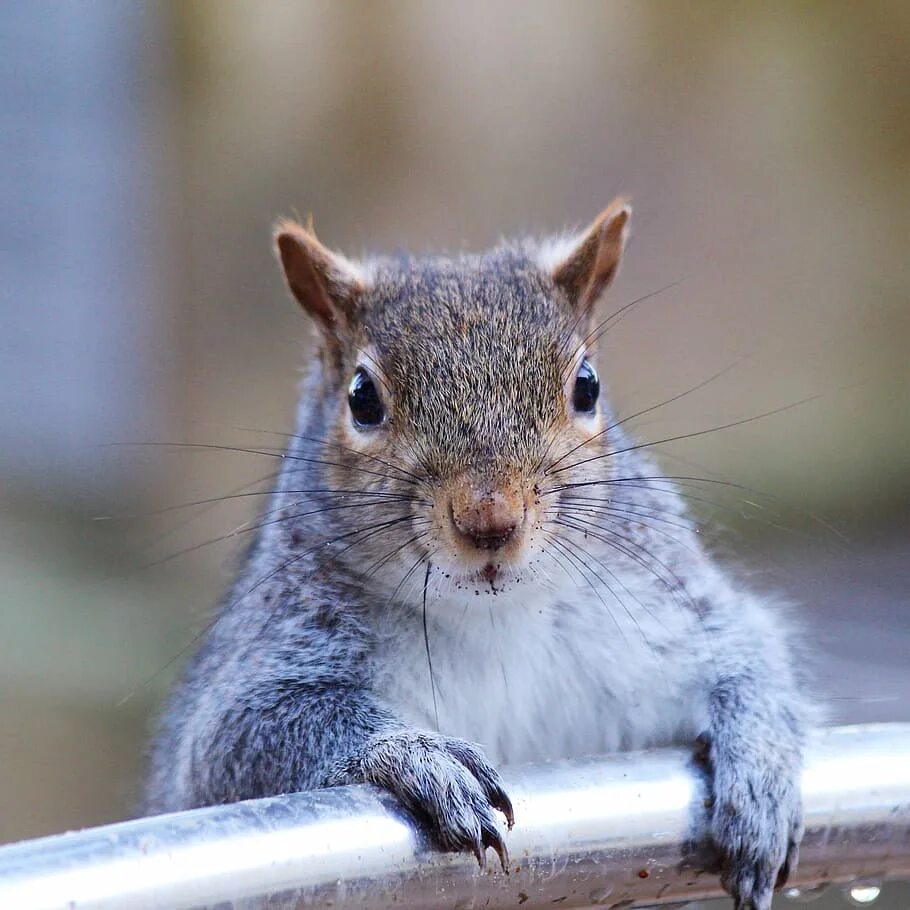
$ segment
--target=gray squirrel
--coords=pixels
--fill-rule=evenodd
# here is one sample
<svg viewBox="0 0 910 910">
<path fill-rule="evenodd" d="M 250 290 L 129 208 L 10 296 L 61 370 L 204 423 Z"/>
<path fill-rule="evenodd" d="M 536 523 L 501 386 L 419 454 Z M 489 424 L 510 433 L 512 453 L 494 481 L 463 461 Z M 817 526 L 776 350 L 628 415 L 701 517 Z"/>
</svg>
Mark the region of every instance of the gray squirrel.
<svg viewBox="0 0 910 910">
<path fill-rule="evenodd" d="M 716 869 L 739 909 L 765 910 L 793 867 L 801 834 L 800 766 L 811 713 L 787 630 L 774 606 L 746 590 L 711 558 L 686 515 L 684 500 L 610 411 L 594 365 L 598 338 L 609 324 L 600 305 L 621 261 L 631 209 L 616 199 L 586 231 L 538 243 L 521 239 L 476 256 L 349 260 L 324 248 L 311 229 L 285 220 L 275 228 L 275 247 L 291 293 L 315 321 L 321 339 L 302 392 L 296 427 L 260 530 L 235 583 L 164 713 L 152 758 L 146 810 L 164 812 L 335 785 L 369 782 L 392 792 L 443 849 L 473 851 L 481 865 L 488 846 L 507 864 L 503 826 L 520 825 L 495 765 L 676 744 L 696 744 L 711 781 L 704 836 Z"/>
</svg>

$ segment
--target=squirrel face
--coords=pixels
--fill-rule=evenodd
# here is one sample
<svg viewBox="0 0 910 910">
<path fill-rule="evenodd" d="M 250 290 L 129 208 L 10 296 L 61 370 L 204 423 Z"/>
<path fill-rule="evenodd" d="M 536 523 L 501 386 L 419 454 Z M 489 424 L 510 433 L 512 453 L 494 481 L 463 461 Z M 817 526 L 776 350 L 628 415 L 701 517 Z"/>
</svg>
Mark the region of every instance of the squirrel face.
<svg viewBox="0 0 910 910">
<path fill-rule="evenodd" d="M 290 289 L 320 328 L 320 387 L 333 457 L 328 479 L 335 489 L 357 489 L 410 503 L 415 535 L 411 548 L 457 581 L 501 584 L 519 576 L 547 531 L 547 511 L 554 503 L 541 495 L 560 457 L 601 437 L 606 423 L 594 365 L 595 306 L 616 273 L 631 210 L 617 200 L 581 236 L 538 245 L 525 242 L 462 258 L 378 259 L 357 265 L 325 249 L 310 230 L 286 221 L 276 228 L 276 246 Z M 582 478 L 567 459 L 560 471 L 560 482 Z"/>
</svg>

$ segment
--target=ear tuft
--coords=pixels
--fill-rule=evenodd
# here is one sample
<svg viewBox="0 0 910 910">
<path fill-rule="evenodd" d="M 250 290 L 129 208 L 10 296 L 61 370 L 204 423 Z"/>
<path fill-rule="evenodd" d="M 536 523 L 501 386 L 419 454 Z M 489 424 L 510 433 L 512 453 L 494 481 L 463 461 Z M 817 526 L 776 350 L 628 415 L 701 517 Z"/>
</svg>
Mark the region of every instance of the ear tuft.
<svg viewBox="0 0 910 910">
<path fill-rule="evenodd" d="M 618 270 L 628 233 L 628 226 L 631 215 L 631 207 L 626 199 L 617 197 L 598 217 L 581 237 L 577 238 L 563 254 L 552 269 L 552 279 L 568 296 L 573 308 L 585 315 L 589 313 L 613 280 Z"/>
<path fill-rule="evenodd" d="M 276 253 L 282 266 L 288 286 L 292 294 L 330 339 L 339 340 L 339 332 L 351 324 L 358 298 L 364 289 L 363 277 L 356 266 L 343 257 L 328 250 L 316 237 L 310 216 L 307 228 L 289 219 L 281 219 L 276 223 L 273 233 Z"/>
</svg>

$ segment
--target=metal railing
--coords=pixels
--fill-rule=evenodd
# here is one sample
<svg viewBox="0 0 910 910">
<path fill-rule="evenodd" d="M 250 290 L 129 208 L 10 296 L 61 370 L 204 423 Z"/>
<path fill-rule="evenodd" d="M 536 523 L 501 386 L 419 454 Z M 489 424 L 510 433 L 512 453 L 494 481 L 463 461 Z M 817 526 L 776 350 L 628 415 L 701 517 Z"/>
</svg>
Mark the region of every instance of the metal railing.
<svg viewBox="0 0 910 910">
<path fill-rule="evenodd" d="M 703 783 L 685 750 L 665 750 L 512 769 L 505 776 L 515 807 L 516 824 L 507 840 L 512 862 L 507 876 L 493 860 L 481 871 L 473 857 L 435 853 L 389 797 L 368 787 L 345 787 L 149 818 L 0 847 L 0 908 L 22 910 L 110 910 L 191 908 L 218 904 L 235 908 L 317 906 L 372 908 L 411 906 L 425 908 L 565 907 L 676 902 L 721 895 L 717 879 L 680 863 L 703 795 Z M 831 729 L 818 734 L 809 750 L 802 781 L 806 829 L 794 886 L 910 875 L 910 723 Z"/>
</svg>

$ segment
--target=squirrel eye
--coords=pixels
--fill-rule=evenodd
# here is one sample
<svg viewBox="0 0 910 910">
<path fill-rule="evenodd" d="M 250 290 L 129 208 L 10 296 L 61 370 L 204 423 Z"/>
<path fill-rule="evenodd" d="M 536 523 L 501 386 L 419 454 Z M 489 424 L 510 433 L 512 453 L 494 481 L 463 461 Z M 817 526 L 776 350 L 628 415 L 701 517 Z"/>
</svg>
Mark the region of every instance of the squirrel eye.
<svg viewBox="0 0 910 910">
<path fill-rule="evenodd" d="M 372 427 L 381 424 L 385 416 L 385 412 L 374 383 L 370 376 L 362 367 L 358 367 L 350 383 L 348 391 L 348 402 L 355 425 L 362 427 Z"/>
<path fill-rule="evenodd" d="M 595 411 L 600 389 L 600 385 L 596 370 L 586 357 L 581 364 L 575 382 L 572 400 L 573 406 L 576 412 L 589 414 Z"/>
</svg>

